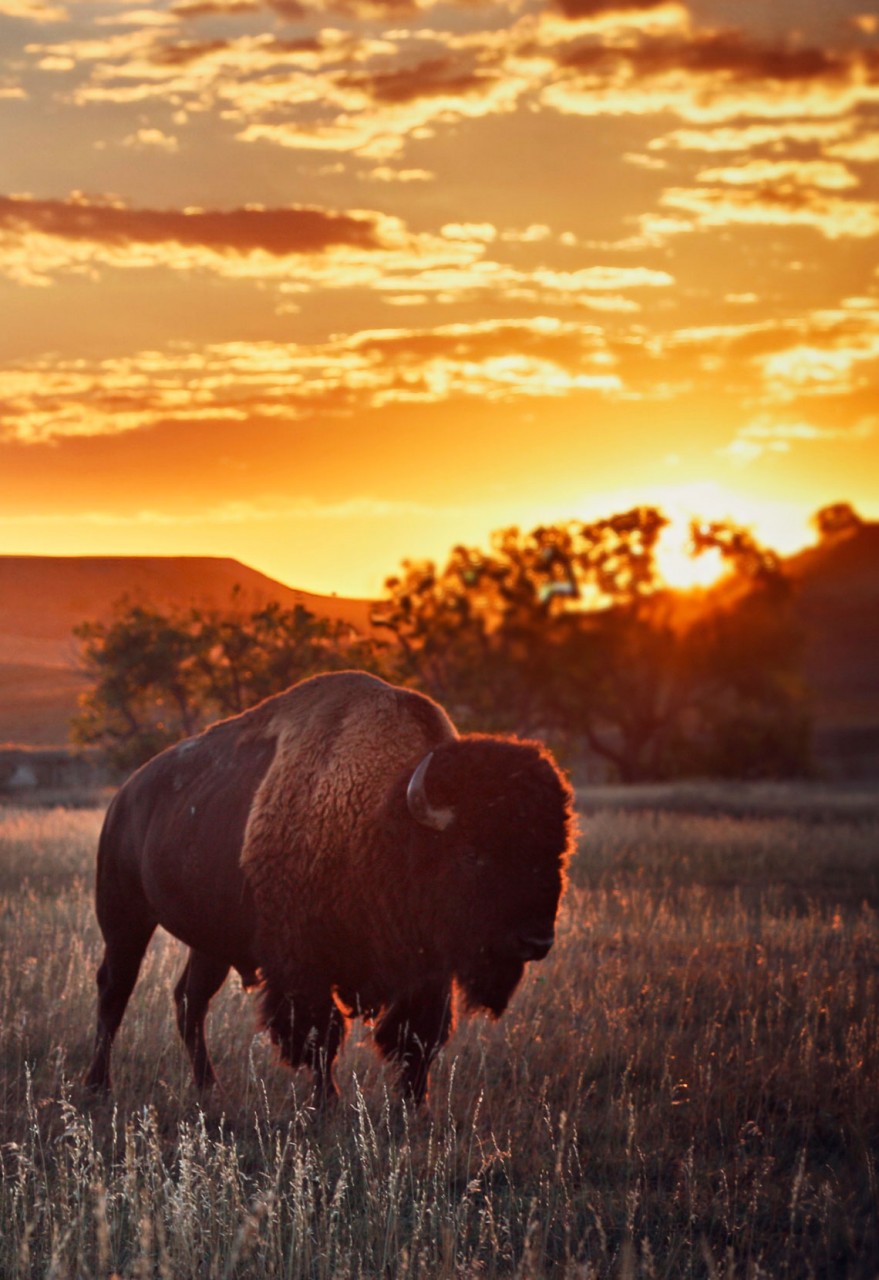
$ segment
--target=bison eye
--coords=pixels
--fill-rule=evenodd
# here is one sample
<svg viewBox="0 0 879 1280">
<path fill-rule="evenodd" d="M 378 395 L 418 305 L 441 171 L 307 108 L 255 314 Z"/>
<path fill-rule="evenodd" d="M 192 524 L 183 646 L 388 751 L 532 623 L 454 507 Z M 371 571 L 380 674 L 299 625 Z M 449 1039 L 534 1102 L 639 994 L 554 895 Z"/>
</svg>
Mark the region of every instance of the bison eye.
<svg viewBox="0 0 879 1280">
<path fill-rule="evenodd" d="M 475 847 L 471 845 L 465 845 L 461 847 L 461 858 L 467 865 L 476 868 L 484 866 L 486 860 L 483 854 Z"/>
</svg>

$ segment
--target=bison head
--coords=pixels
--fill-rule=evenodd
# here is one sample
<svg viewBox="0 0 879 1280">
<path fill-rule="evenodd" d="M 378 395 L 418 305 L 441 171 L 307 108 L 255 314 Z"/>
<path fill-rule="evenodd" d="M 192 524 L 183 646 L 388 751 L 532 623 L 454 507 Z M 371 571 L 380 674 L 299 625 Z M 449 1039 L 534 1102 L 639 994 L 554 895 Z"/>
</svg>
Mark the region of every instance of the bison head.
<svg viewBox="0 0 879 1280">
<path fill-rule="evenodd" d="M 441 744 L 421 761 L 410 777 L 407 793 L 408 814 L 417 826 L 419 850 L 431 865 L 426 875 L 436 900 L 431 906 L 443 937 L 443 949 L 470 1008 L 484 1007 L 497 1017 L 503 1012 L 522 976 L 526 961 L 543 959 L 552 945 L 557 911 L 564 884 L 564 868 L 571 838 L 571 789 L 540 744 L 488 736 L 470 735 Z"/>
</svg>

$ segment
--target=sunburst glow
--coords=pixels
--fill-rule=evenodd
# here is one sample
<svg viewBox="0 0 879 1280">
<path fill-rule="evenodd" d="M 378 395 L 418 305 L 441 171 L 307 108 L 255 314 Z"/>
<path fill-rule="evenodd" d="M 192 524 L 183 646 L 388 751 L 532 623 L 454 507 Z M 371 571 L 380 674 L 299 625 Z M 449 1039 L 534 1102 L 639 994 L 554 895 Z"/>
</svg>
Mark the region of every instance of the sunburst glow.
<svg viewBox="0 0 879 1280">
<path fill-rule="evenodd" d="M 710 549 L 697 556 L 693 555 L 690 548 L 687 529 L 675 521 L 664 530 L 657 548 L 657 566 L 664 584 L 675 589 L 686 590 L 709 587 L 729 570 L 718 550 Z"/>
</svg>

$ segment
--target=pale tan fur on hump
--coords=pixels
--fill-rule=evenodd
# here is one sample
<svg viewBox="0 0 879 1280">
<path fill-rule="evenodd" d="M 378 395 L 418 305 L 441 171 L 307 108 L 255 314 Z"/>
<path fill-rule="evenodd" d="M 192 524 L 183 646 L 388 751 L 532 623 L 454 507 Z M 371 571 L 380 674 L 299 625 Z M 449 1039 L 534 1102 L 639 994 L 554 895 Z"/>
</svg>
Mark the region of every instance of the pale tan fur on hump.
<svg viewBox="0 0 879 1280">
<path fill-rule="evenodd" d="M 457 736 L 453 725 L 441 711 L 439 732 L 431 734 L 412 714 L 400 692 L 382 682 L 357 673 L 319 678 L 298 687 L 280 705 L 266 732 L 278 737 L 276 755 L 256 794 L 246 828 L 240 862 L 253 890 L 264 926 L 270 921 L 272 930 L 296 935 L 298 920 L 309 913 L 313 893 L 331 915 L 333 909 L 326 892 L 330 882 L 344 895 L 359 893 L 364 849 L 360 833 L 374 818 L 393 780 L 403 769 L 414 766 L 441 739 Z"/>
</svg>

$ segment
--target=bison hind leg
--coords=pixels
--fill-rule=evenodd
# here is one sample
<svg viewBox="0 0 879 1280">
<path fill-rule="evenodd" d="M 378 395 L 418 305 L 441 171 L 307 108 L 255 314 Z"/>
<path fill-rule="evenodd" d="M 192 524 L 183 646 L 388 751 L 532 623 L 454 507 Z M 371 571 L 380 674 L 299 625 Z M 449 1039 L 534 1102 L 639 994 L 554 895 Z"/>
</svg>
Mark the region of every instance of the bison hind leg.
<svg viewBox="0 0 879 1280">
<path fill-rule="evenodd" d="M 407 1093 L 416 1104 L 420 1104 L 427 1096 L 429 1071 L 432 1062 L 448 1038 L 452 1027 L 451 993 L 447 984 L 422 988 L 392 1003 L 383 1015 L 375 1030 L 375 1043 L 382 1056 L 399 1062 L 402 1067 L 402 1082 Z"/>
<path fill-rule="evenodd" d="M 177 1015 L 177 1025 L 191 1060 L 195 1084 L 200 1091 L 210 1088 L 216 1081 L 205 1039 L 205 1020 L 210 1002 L 225 980 L 230 966 L 225 962 L 193 949 L 190 954 L 174 992 Z"/>
<path fill-rule="evenodd" d="M 346 1025 L 344 1017 L 331 998 L 325 1003 L 317 1004 L 295 995 L 283 994 L 268 984 L 262 994 L 261 1021 L 274 1043 L 278 1046 L 282 1060 L 290 1067 L 309 1066 L 314 1072 L 316 1090 L 322 1103 L 335 1098 L 338 1092 L 333 1079 L 333 1064 L 345 1037 Z"/>
<path fill-rule="evenodd" d="M 108 1091 L 111 1086 L 110 1068 L 112 1044 L 138 976 L 142 960 L 156 923 L 145 914 L 139 919 L 132 912 L 129 918 L 101 922 L 105 940 L 105 948 L 102 962 L 97 972 L 98 1002 L 97 1026 L 93 1058 L 85 1080 L 86 1088 L 100 1092 Z"/>
</svg>

